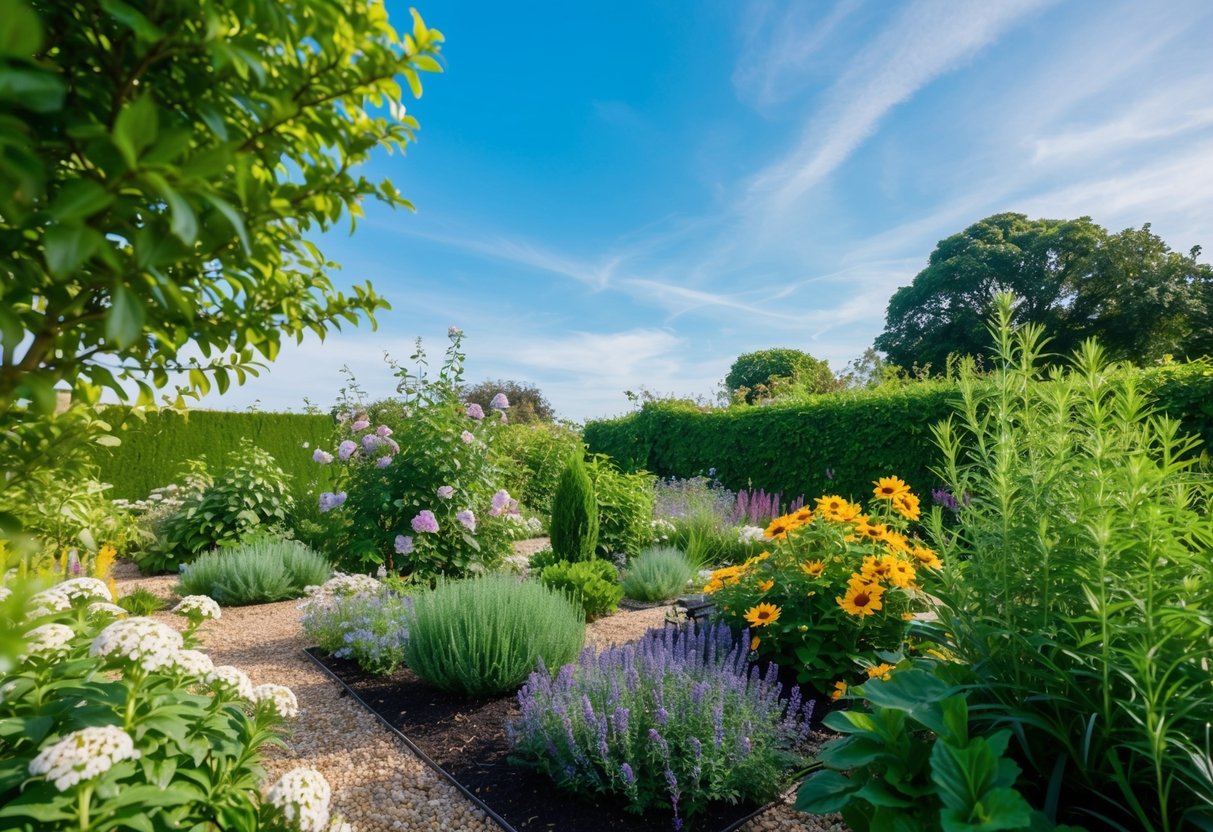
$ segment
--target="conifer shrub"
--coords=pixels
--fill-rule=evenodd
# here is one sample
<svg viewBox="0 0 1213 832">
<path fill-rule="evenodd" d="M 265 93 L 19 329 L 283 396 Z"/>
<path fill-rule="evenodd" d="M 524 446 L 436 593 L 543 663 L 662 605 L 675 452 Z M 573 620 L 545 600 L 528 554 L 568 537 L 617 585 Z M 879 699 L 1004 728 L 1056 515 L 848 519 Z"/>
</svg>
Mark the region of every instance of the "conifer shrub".
<svg viewBox="0 0 1213 832">
<path fill-rule="evenodd" d="M 554 494 L 550 533 L 552 550 L 560 560 L 573 561 L 585 561 L 593 558 L 598 541 L 599 529 L 598 508 L 593 485 L 589 477 L 581 453 L 574 453 L 569 458 Z"/>
<path fill-rule="evenodd" d="M 564 592 L 577 600 L 584 611 L 586 620 L 592 620 L 616 611 L 624 592 L 618 581 L 618 572 L 612 563 L 598 558 L 587 561 L 573 562 L 562 561 L 546 566 L 542 571 L 540 579 L 544 585 Z"/>
</svg>

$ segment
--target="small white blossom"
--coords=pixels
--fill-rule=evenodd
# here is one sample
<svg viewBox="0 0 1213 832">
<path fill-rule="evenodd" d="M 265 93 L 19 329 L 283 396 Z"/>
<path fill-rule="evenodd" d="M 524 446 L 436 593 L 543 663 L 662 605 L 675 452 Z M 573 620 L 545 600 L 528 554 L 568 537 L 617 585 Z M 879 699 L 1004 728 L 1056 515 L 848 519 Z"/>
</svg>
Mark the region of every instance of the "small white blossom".
<svg viewBox="0 0 1213 832">
<path fill-rule="evenodd" d="M 105 602 L 94 602 L 88 606 L 87 610 L 90 615 L 99 616 L 105 615 L 115 617 L 122 617 L 128 615 L 128 611 L 116 604 Z"/>
<path fill-rule="evenodd" d="M 0 587 L 0 603 L 6 600 L 12 595 L 12 591 L 6 587 Z"/>
<path fill-rule="evenodd" d="M 61 651 L 68 646 L 75 636 L 73 629 L 63 624 L 52 623 L 39 626 L 24 634 L 27 641 L 28 655 L 52 655 Z"/>
<path fill-rule="evenodd" d="M 216 666 L 203 680 L 212 687 L 222 687 L 233 691 L 242 698 L 252 702 L 255 698 L 254 689 L 250 679 L 244 672 L 233 666 Z"/>
<path fill-rule="evenodd" d="M 745 525 L 738 528 L 738 541 L 744 543 L 753 542 L 764 539 L 764 529 L 757 526 Z"/>
<path fill-rule="evenodd" d="M 97 777 L 122 760 L 139 758 L 140 754 L 134 747 L 133 739 L 124 731 L 116 726 L 87 727 L 73 732 L 54 744 L 41 750 L 28 766 L 32 775 L 45 775 L 61 793 L 77 783 Z"/>
<path fill-rule="evenodd" d="M 90 650 L 90 655 L 95 657 L 116 655 L 136 663 L 149 672 L 172 667 L 177 652 L 182 648 L 183 640 L 179 633 L 166 625 L 148 618 L 132 618 L 117 621 L 107 626 L 93 641 Z"/>
<path fill-rule="evenodd" d="M 219 619 L 221 615 L 221 609 L 218 603 L 208 596 L 202 595 L 190 595 L 182 599 L 177 605 L 172 608 L 172 612 L 187 617 L 197 616 L 203 619 Z"/>
<path fill-rule="evenodd" d="M 297 827 L 302 832 L 324 832 L 330 820 L 331 788 L 323 775 L 313 769 L 296 768 L 283 775 L 268 792 L 268 801 L 280 810 L 287 822 Z"/>
<path fill-rule="evenodd" d="M 297 716 L 299 711 L 297 699 L 294 693 L 287 687 L 275 684 L 263 684 L 256 687 L 253 692 L 253 698 L 256 703 L 269 702 L 277 713 L 284 718 L 292 718 Z"/>
<path fill-rule="evenodd" d="M 206 680 L 215 668 L 211 659 L 206 654 L 196 650 L 183 649 L 178 651 L 173 657 L 173 667 L 179 672 L 184 675 Z"/>
<path fill-rule="evenodd" d="M 308 599 L 300 606 L 305 609 L 314 604 L 325 605 L 334 598 L 347 597 L 353 597 L 376 594 L 382 587 L 382 583 L 369 575 L 337 573 L 323 585 L 305 587 L 305 593 Z"/>
<path fill-rule="evenodd" d="M 105 582 L 97 578 L 91 577 L 76 577 L 60 583 L 52 589 L 66 594 L 70 599 L 83 598 L 91 598 L 103 601 L 112 601 L 112 596 Z"/>
</svg>

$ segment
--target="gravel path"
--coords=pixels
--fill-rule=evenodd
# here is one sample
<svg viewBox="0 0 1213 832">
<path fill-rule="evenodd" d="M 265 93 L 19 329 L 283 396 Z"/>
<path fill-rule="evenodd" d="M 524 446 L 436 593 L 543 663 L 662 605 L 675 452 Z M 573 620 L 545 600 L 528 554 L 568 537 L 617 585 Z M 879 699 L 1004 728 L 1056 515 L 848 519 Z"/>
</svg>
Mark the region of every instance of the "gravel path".
<svg viewBox="0 0 1213 832">
<path fill-rule="evenodd" d="M 244 670 L 256 684 L 275 683 L 289 686 L 299 699 L 300 715 L 286 739 L 286 749 L 269 748 L 264 757 L 270 782 L 292 767 L 307 766 L 321 771 L 333 787 L 333 811 L 343 813 L 359 832 L 450 830 L 454 832 L 500 832 L 499 828 L 454 788 L 419 760 L 366 710 L 342 695 L 342 689 L 319 670 L 302 651 L 310 645 L 301 631 L 298 601 L 223 609 L 223 617 L 202 627 L 202 647 L 217 664 L 232 664 Z M 663 624 L 667 607 L 631 612 L 621 612 L 589 625 L 588 643 L 604 646 L 636 638 L 649 628 Z M 846 827 L 832 819 L 810 817 L 780 806 L 744 827 L 744 832 L 787 832 L 794 830 L 845 832 Z M 141 585 L 168 600 L 173 600 L 174 576 L 140 577 L 127 567 L 114 570 L 122 595 Z M 184 620 L 164 612 L 154 616 L 180 629 Z"/>
</svg>

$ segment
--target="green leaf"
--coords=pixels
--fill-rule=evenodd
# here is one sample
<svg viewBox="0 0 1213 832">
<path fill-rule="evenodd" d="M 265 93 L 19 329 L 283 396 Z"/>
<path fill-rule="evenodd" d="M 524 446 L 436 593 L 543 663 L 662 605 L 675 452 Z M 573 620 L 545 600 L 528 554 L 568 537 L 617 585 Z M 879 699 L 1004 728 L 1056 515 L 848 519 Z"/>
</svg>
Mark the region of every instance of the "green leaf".
<svg viewBox="0 0 1213 832">
<path fill-rule="evenodd" d="M 163 32 L 153 24 L 139 11 L 120 0 L 101 0 L 100 6 L 115 19 L 131 30 L 139 41 L 146 43 L 157 41 L 164 37 Z"/>
<path fill-rule="evenodd" d="M 1002 830 L 1024 830 L 1030 827 L 1032 811 L 1026 800 L 1015 789 L 1001 788 L 986 793 L 981 801 L 974 806 L 972 811 L 948 808 L 941 812 L 940 819 L 943 832 L 998 832 Z"/>
<path fill-rule="evenodd" d="M 96 231 L 83 225 L 70 225 L 56 224 L 47 229 L 44 238 L 45 257 L 48 269 L 53 276 L 61 280 L 73 277 L 81 265 L 93 255 L 103 240 L 102 236 Z"/>
<path fill-rule="evenodd" d="M 0 20 L 4 21 L 4 25 L 0 27 L 0 56 L 10 56 L 22 58 L 29 58 L 41 50 L 43 42 L 43 29 L 37 15 L 24 0 L 0 0 Z"/>
<path fill-rule="evenodd" d="M 810 776 L 799 789 L 794 807 L 799 811 L 815 814 L 827 814 L 836 812 L 852 800 L 853 795 L 863 786 L 862 782 L 853 781 L 842 774 L 834 771 L 823 771 Z"/>
<path fill-rule="evenodd" d="M 143 149 L 155 141 L 158 125 L 158 113 L 150 95 L 145 93 L 124 107 L 117 118 L 112 135 L 112 141 L 122 155 L 130 169 L 137 168 L 139 155 Z"/>
<path fill-rule="evenodd" d="M 61 78 L 44 70 L 7 67 L 0 67 L 0 101 L 9 101 L 34 112 L 44 113 L 56 111 L 62 107 L 66 91 L 66 85 Z"/>
<path fill-rule="evenodd" d="M 130 346 L 139 338 L 144 326 L 146 313 L 142 303 L 134 293 L 123 284 L 116 284 L 112 292 L 112 305 L 106 316 L 106 340 L 113 342 L 120 350 Z"/>
<path fill-rule="evenodd" d="M 49 208 L 50 215 L 61 223 L 69 223 L 86 219 L 103 210 L 113 203 L 115 197 L 98 183 L 88 179 L 76 179 L 68 182 L 56 195 Z"/>
</svg>

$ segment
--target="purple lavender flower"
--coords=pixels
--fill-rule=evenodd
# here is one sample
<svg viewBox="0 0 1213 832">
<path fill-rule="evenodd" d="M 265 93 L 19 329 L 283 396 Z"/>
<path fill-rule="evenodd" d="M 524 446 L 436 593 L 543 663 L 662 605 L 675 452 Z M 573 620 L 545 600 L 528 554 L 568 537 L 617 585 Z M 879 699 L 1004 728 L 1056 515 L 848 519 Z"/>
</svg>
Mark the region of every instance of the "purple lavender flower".
<svg viewBox="0 0 1213 832">
<path fill-rule="evenodd" d="M 498 392 L 492 399 L 490 403 L 491 408 L 499 410 L 504 410 L 508 409 L 510 405 L 508 399 L 504 393 Z"/>
<path fill-rule="evenodd" d="M 470 418 L 477 420 L 483 419 L 485 415 L 482 407 L 477 403 L 470 403 L 466 409 L 466 415 Z"/>
<path fill-rule="evenodd" d="M 370 423 L 367 419 L 359 419 L 351 425 L 351 431 L 360 431 L 365 430 L 369 427 Z"/>
<path fill-rule="evenodd" d="M 331 493 L 333 492 L 323 492 L 319 498 L 319 511 L 323 513 L 340 506 L 346 501 L 347 496 L 345 492 Z"/>
<path fill-rule="evenodd" d="M 620 767 L 620 773 L 626 786 L 631 786 L 635 781 L 635 775 L 630 765 L 625 761 Z"/>
<path fill-rule="evenodd" d="M 318 447 L 312 455 L 313 461 L 322 464 L 330 464 L 333 460 L 333 456 Z"/>
<path fill-rule="evenodd" d="M 460 439 L 466 444 L 471 444 L 475 439 L 474 435 L 470 432 L 465 430 L 461 434 Z"/>
<path fill-rule="evenodd" d="M 420 533 L 436 533 L 440 530 L 435 516 L 431 510 L 422 510 L 411 522 L 411 526 L 414 531 Z"/>
<path fill-rule="evenodd" d="M 396 553 L 404 555 L 410 554 L 413 550 L 413 537 L 404 535 L 397 535 L 394 542 L 394 548 Z"/>
<path fill-rule="evenodd" d="M 392 461 L 393 457 L 390 455 L 380 456 L 376 461 L 376 468 L 383 469 L 389 466 Z"/>
<path fill-rule="evenodd" d="M 466 528 L 473 533 L 476 528 L 476 520 L 474 514 L 471 510 L 464 510 L 457 513 L 457 520 Z"/>
<path fill-rule="evenodd" d="M 451 499 L 454 493 L 454 489 L 453 486 L 447 485 L 442 485 L 437 490 L 437 496 L 444 499 Z"/>
<path fill-rule="evenodd" d="M 351 440 L 346 440 L 339 444 L 338 453 L 338 458 L 343 461 L 347 460 L 356 452 L 358 445 Z"/>
<path fill-rule="evenodd" d="M 932 499 L 934 503 L 948 509 L 954 513 L 958 513 L 960 509 L 960 505 L 955 496 L 947 488 L 937 488 L 932 490 Z"/>
<path fill-rule="evenodd" d="M 379 437 L 384 438 L 390 437 L 393 433 L 392 429 L 386 425 L 381 425 L 376 428 L 376 433 Z"/>
</svg>

